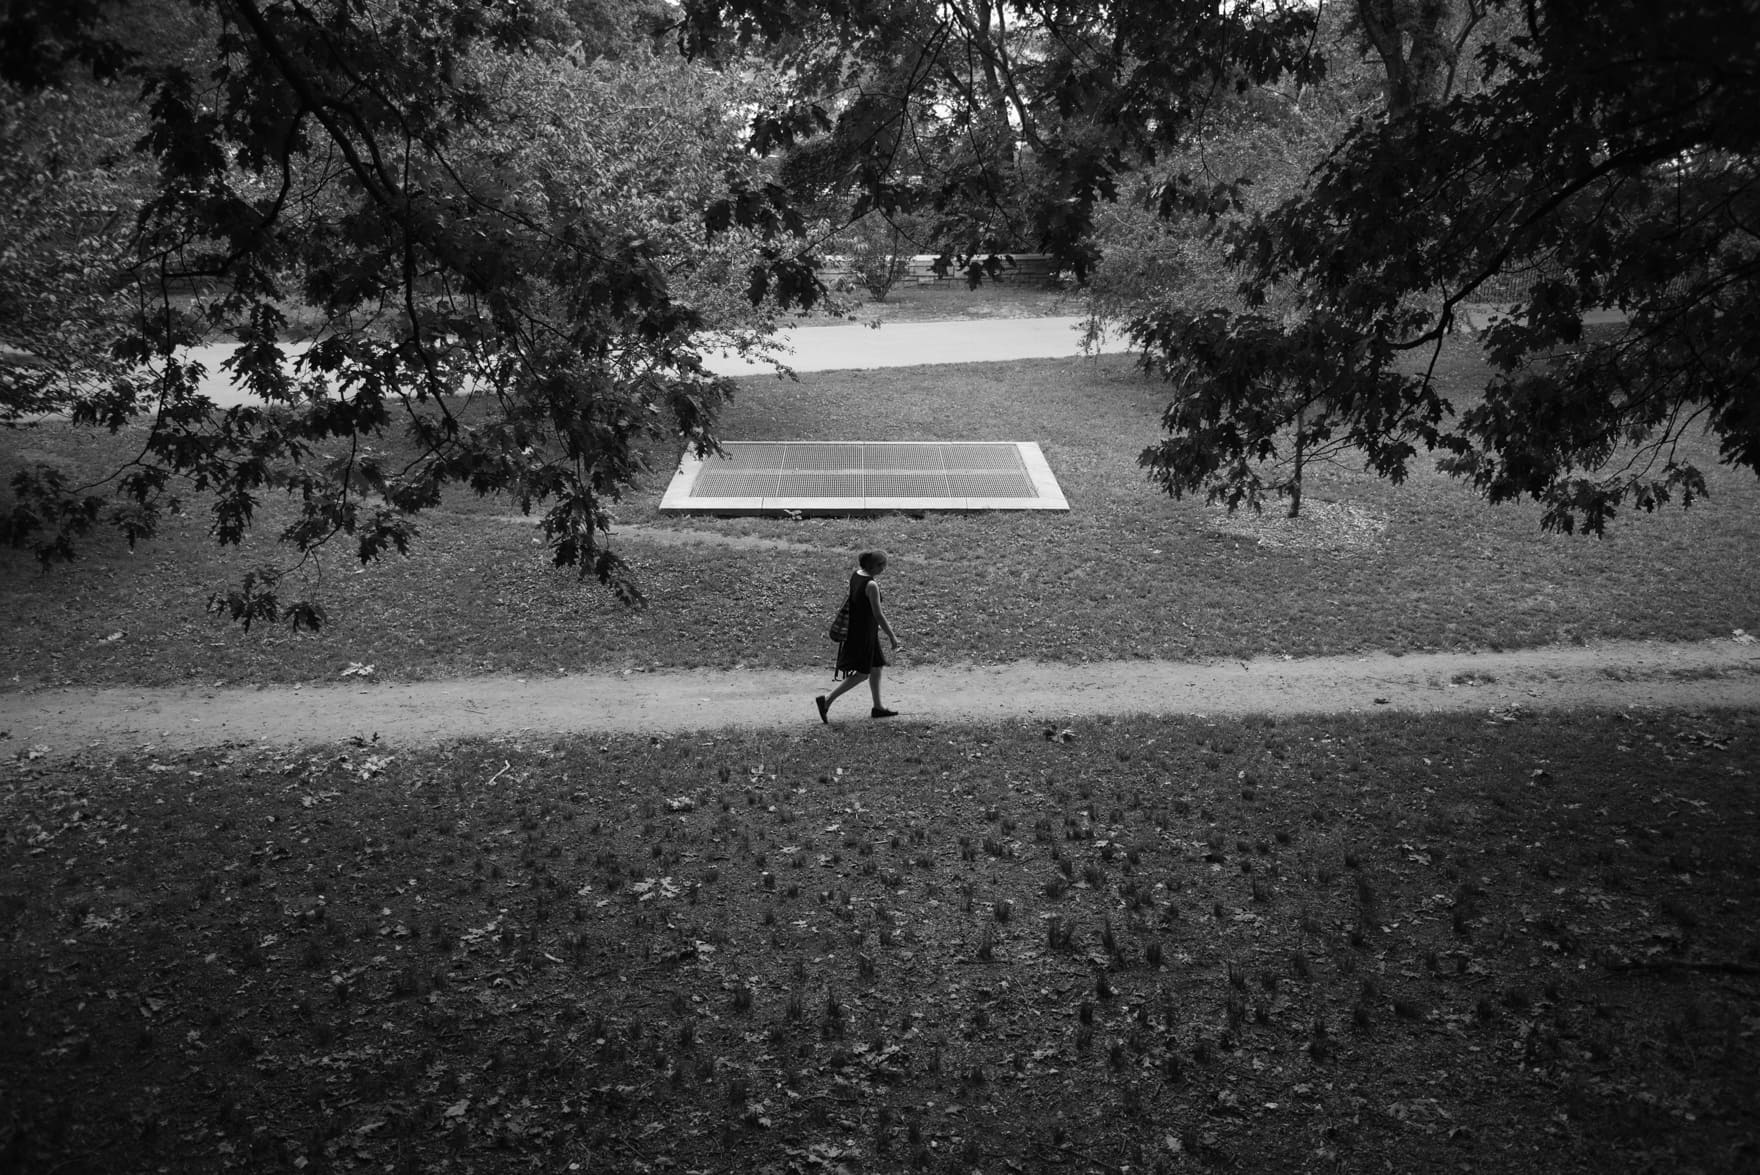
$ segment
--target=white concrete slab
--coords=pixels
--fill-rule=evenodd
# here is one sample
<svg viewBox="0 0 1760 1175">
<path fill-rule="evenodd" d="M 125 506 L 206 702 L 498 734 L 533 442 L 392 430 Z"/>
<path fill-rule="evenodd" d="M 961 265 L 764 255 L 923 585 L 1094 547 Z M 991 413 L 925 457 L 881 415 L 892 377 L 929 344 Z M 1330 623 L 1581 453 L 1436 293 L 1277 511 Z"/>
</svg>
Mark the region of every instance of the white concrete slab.
<svg viewBox="0 0 1760 1175">
<path fill-rule="evenodd" d="M 887 512 L 964 512 L 967 508 L 967 499 L 962 496 L 921 497 L 876 495 L 863 498 L 863 510 L 874 513 Z"/>
<path fill-rule="evenodd" d="M 1021 442 L 1018 447 L 1021 458 L 1029 476 L 1038 491 L 1040 499 L 1046 504 L 1034 508 L 1068 510 L 1068 503 L 1041 447 L 1035 442 Z"/>
<path fill-rule="evenodd" d="M 754 514 L 835 514 L 991 510 L 1068 510 L 1068 504 L 1038 443 L 1027 441 L 892 441 L 882 442 L 726 441 L 727 457 L 699 458 L 686 454 L 663 496 L 660 511 L 670 513 Z M 971 481 L 1006 484 L 1009 465 L 1031 492 L 1013 496 L 964 493 L 954 484 L 966 468 L 959 463 L 962 452 L 973 462 Z M 717 493 L 706 482 L 719 480 L 729 487 L 777 478 L 777 493 Z M 821 493 L 786 492 L 792 483 L 796 489 L 823 489 L 829 484 L 848 482 L 852 492 L 834 496 Z M 949 491 L 944 493 L 887 493 L 886 489 L 920 488 L 938 481 Z M 729 477 L 713 479 L 717 462 L 726 462 Z M 835 452 L 836 461 L 817 459 L 814 449 Z"/>
<path fill-rule="evenodd" d="M 852 507 L 851 502 L 862 503 L 862 498 L 837 497 L 775 496 L 765 499 L 765 514 L 799 513 L 805 515 L 840 515 L 865 512 L 860 505 Z"/>
<path fill-rule="evenodd" d="M 1055 501 L 1042 498 L 1000 498 L 968 497 L 964 499 L 966 511 L 1008 512 L 1013 511 L 1066 511 L 1070 508 L 1059 494 Z"/>
</svg>

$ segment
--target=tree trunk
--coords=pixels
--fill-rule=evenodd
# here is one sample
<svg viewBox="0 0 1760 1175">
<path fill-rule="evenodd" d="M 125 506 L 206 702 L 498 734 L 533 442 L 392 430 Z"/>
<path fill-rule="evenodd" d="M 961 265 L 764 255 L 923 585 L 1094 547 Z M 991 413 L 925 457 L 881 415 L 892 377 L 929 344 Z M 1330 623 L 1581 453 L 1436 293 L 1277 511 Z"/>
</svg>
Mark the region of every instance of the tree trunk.
<svg viewBox="0 0 1760 1175">
<path fill-rule="evenodd" d="M 1387 77 L 1387 104 L 1389 116 L 1396 117 L 1418 105 L 1442 99 L 1452 73 L 1454 47 L 1446 31 L 1456 0 L 1356 0 L 1357 15 L 1366 37 L 1382 60 Z"/>
<path fill-rule="evenodd" d="M 1299 517 L 1302 498 L 1302 481 L 1304 472 L 1305 452 L 1305 410 L 1298 409 L 1296 416 L 1296 431 L 1294 447 L 1293 472 L 1290 481 L 1290 503 L 1287 513 L 1287 518 L 1294 519 Z"/>
</svg>

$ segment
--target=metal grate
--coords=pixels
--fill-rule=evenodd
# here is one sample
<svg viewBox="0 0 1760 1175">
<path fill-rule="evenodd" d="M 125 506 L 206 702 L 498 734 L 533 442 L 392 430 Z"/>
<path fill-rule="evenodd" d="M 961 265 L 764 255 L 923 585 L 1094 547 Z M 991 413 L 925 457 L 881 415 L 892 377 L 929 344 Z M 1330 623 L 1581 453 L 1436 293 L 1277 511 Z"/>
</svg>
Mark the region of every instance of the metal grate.
<svg viewBox="0 0 1760 1175">
<path fill-rule="evenodd" d="M 844 513 L 882 510 L 1065 509 L 1069 508 L 1037 444 L 1020 442 L 724 442 L 725 456 L 684 460 L 661 504 L 662 511 L 729 513 Z"/>
</svg>

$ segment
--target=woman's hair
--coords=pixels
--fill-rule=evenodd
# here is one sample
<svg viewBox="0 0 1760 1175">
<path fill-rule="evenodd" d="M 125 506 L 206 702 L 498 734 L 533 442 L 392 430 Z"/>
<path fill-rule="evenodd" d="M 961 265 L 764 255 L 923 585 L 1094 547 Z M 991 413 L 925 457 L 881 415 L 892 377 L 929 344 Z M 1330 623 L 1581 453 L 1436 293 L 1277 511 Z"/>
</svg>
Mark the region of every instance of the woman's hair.
<svg viewBox="0 0 1760 1175">
<path fill-rule="evenodd" d="M 883 551 L 870 551 L 859 554 L 858 565 L 862 570 L 871 574 L 883 569 L 887 563 L 887 557 Z"/>
</svg>

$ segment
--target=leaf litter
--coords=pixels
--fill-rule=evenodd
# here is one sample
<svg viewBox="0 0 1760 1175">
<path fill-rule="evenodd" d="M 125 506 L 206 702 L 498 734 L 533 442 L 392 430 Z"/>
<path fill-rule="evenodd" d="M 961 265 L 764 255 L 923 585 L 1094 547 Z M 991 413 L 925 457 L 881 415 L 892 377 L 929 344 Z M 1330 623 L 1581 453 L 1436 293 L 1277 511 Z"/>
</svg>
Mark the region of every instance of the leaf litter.
<svg viewBox="0 0 1760 1175">
<path fill-rule="evenodd" d="M 174 758 L 13 759 L 2 784 L 6 1023 L 21 1047 L 0 1063 L 8 1136 L 29 1162 L 143 1170 L 198 1161 L 214 1169 L 679 1170 L 1129 1170 L 1435 1167 L 1546 1171 L 1610 1169 L 1639 1146 L 1659 1165 L 1733 1171 L 1756 1142 L 1757 991 L 1753 717 L 1736 714 L 1549 718 L 1522 713 L 1485 728 L 1476 717 L 1056 723 L 949 731 L 857 729 L 832 742 L 793 735 L 523 741 L 297 756 L 221 750 Z"/>
</svg>

